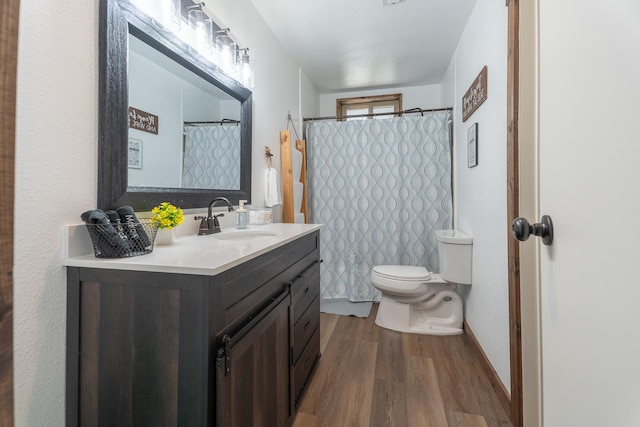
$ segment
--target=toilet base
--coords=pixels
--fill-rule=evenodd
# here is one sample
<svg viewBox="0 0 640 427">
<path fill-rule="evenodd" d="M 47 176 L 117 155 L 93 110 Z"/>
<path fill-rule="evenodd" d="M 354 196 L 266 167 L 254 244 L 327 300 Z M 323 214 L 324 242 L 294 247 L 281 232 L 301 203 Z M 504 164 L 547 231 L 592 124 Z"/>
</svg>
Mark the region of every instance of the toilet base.
<svg viewBox="0 0 640 427">
<path fill-rule="evenodd" d="M 375 322 L 378 326 L 388 329 L 408 333 L 432 335 L 457 335 L 463 333 L 462 325 L 463 321 L 462 301 L 459 295 L 452 291 L 443 291 L 435 294 L 423 302 L 410 304 L 397 301 L 383 293 L 379 306 Z"/>
</svg>

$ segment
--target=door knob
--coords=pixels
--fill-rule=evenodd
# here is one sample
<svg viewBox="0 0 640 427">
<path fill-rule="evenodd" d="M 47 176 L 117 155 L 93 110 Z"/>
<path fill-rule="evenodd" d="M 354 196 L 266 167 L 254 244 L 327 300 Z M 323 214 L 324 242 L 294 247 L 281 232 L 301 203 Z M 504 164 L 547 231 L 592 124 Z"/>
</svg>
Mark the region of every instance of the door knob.
<svg viewBox="0 0 640 427">
<path fill-rule="evenodd" d="M 519 217 L 514 220 L 512 226 L 512 233 L 515 238 L 520 241 L 526 241 L 531 234 L 541 237 L 544 245 L 551 245 L 553 240 L 553 225 L 551 219 L 548 215 L 543 215 L 540 223 L 530 224 L 525 218 Z"/>
</svg>

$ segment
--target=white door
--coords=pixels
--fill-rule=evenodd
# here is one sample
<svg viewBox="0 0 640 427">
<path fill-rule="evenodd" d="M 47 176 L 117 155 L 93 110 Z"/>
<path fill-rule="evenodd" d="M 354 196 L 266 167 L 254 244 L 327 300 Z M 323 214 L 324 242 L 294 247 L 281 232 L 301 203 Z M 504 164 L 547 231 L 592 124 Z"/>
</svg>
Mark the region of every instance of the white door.
<svg viewBox="0 0 640 427">
<path fill-rule="evenodd" d="M 550 215 L 554 222 L 555 238 L 551 246 L 540 246 L 540 300 L 542 375 L 542 411 L 544 427 L 640 427 L 640 0 L 539 0 L 539 213 Z"/>
</svg>

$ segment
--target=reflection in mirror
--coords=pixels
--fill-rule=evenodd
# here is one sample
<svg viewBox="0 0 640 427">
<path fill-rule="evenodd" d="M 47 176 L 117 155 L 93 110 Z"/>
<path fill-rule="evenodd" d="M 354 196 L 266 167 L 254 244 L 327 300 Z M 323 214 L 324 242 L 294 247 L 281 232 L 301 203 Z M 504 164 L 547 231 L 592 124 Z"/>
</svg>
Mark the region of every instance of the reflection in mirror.
<svg viewBox="0 0 640 427">
<path fill-rule="evenodd" d="M 134 108 L 129 124 L 129 162 L 128 183 L 129 187 L 153 187 L 240 190 L 240 102 L 222 91 L 191 71 L 159 52 L 133 35 L 129 33 L 129 57 L 128 70 L 129 92 L 129 106 Z M 137 111 L 142 111 L 152 115 L 153 128 L 144 127 Z"/>
<path fill-rule="evenodd" d="M 231 190 L 239 190 L 240 158 L 240 128 L 237 121 L 225 119 L 218 122 L 185 122 L 185 135 L 183 171 L 183 187 L 188 188 L 211 188 Z"/>
<path fill-rule="evenodd" d="M 240 200 L 251 200 L 251 91 L 227 75 L 173 34 L 155 26 L 150 18 L 131 5 L 128 0 L 100 0 L 100 53 L 98 185 L 98 206 L 101 210 L 130 204 L 136 211 L 148 210 L 165 201 L 185 209 L 207 207 L 215 197 L 225 197 L 235 204 Z"/>
</svg>

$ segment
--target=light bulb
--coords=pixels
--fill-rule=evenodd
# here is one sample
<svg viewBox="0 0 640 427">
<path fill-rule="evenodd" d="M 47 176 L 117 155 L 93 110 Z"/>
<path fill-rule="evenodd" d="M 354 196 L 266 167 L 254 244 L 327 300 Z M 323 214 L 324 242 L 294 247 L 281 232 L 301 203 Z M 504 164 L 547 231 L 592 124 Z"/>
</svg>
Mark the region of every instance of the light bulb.
<svg viewBox="0 0 640 427">
<path fill-rule="evenodd" d="M 156 3 L 156 12 L 152 16 L 161 26 L 170 31 L 177 32 L 180 30 L 180 0 L 162 0 L 158 6 Z"/>
<path fill-rule="evenodd" d="M 237 47 L 235 43 L 229 36 L 225 35 L 221 35 L 216 38 L 216 44 L 217 48 L 220 53 L 221 66 L 225 72 L 232 76 L 235 71 L 236 63 Z"/>
<path fill-rule="evenodd" d="M 131 0 L 132 3 L 141 11 L 152 18 L 153 23 L 164 30 L 175 32 L 177 33 L 180 29 L 180 0 Z"/>
<path fill-rule="evenodd" d="M 204 55 L 210 54 L 212 50 L 212 22 L 206 13 L 199 9 L 194 10 L 189 10 L 188 17 L 189 25 L 191 28 L 191 44 L 194 49 Z"/>
<path fill-rule="evenodd" d="M 254 88 L 254 69 L 255 61 L 250 60 L 249 56 L 245 54 L 242 58 L 240 77 L 243 85 L 248 88 Z"/>
</svg>

